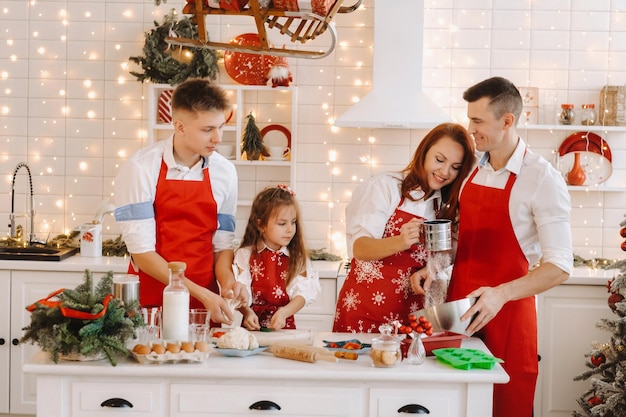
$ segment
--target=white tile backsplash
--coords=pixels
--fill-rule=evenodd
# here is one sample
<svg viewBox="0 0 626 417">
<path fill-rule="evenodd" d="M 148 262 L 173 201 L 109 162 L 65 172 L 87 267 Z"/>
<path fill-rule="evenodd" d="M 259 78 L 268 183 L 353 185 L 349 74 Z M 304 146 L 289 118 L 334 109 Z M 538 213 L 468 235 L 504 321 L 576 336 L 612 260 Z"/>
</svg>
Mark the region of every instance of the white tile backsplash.
<svg viewBox="0 0 626 417">
<path fill-rule="evenodd" d="M 123 160 L 146 143 L 147 115 L 147 88 L 127 72 L 139 68 L 127 58 L 140 55 L 145 33 L 172 8 L 182 9 L 183 0 L 172 0 L 158 7 L 144 0 L 89 2 L 47 2 L 27 3 L 20 0 L 5 0 L 0 33 L 0 105 L 10 109 L 0 115 L 0 169 L 9 177 L 18 161 L 27 160 L 34 173 L 39 225 L 59 234 L 91 219 L 98 204 L 112 193 L 114 178 Z M 422 85 L 426 93 L 460 123 L 468 123 L 462 93 L 467 87 L 492 75 L 507 76 L 519 85 L 539 88 L 538 121 L 552 124 L 562 102 L 599 104 L 599 92 L 604 84 L 626 84 L 626 19 L 623 0 L 479 0 L 426 0 Z M 302 207 L 305 230 L 311 246 L 345 255 L 344 209 L 354 187 L 374 173 L 404 167 L 426 130 L 383 130 L 332 128 L 329 121 L 343 113 L 355 100 L 368 92 L 373 82 L 373 0 L 364 0 L 361 10 L 336 17 L 338 47 L 329 57 L 320 60 L 288 59 L 295 83 L 299 88 L 298 127 L 292 140 L 296 142 L 296 191 Z M 617 228 L 626 211 L 626 192 L 572 191 L 574 244 L 580 256 L 621 256 Z M 254 166 L 239 166 L 241 200 L 249 200 L 264 186 L 285 181 L 288 168 L 259 169 Z M 210 39 L 224 42 L 239 34 L 254 31 L 254 22 L 247 16 L 207 16 Z M 605 135 L 613 154 L 613 173 L 607 184 L 626 188 L 626 132 L 612 132 Z M 534 151 L 551 159 L 561 142 L 573 131 L 521 131 Z M 268 105 L 256 109 L 264 123 L 281 123 L 291 117 L 287 106 L 276 105 L 277 97 L 268 96 Z M 8 218 L 10 180 L 0 181 L 0 218 Z M 240 207 L 236 231 L 242 234 L 249 208 Z M 116 237 L 119 232 L 111 218 L 104 229 L 105 238 Z M 267 32 L 271 41 L 278 45 L 290 42 L 276 31 Z M 406 54 L 417 48 L 398 41 L 397 54 Z M 330 44 L 325 34 L 314 43 L 321 48 Z M 232 82 L 221 65 L 220 82 Z M 68 25 L 61 24 L 60 11 L 67 10 Z M 20 190 L 17 197 L 25 201 L 25 191 Z M 7 231 L 0 220 L 0 234 Z M 337 159 L 328 160 L 331 149 Z M 229 135 L 231 143 L 240 140 Z"/>
</svg>

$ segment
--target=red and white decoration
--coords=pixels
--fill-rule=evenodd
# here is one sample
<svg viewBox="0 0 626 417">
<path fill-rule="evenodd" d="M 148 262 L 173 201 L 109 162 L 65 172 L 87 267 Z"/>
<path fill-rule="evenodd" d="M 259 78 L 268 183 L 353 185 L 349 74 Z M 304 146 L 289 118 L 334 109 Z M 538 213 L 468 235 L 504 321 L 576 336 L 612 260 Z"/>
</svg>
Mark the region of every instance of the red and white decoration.
<svg viewBox="0 0 626 417">
<path fill-rule="evenodd" d="M 158 101 L 157 114 L 159 123 L 166 124 L 170 124 L 172 121 L 171 100 L 173 89 L 169 89 L 163 91 L 160 95 Z"/>
<path fill-rule="evenodd" d="M 290 11 L 311 12 L 325 17 L 330 11 L 336 0 L 273 0 L 273 7 Z"/>
</svg>

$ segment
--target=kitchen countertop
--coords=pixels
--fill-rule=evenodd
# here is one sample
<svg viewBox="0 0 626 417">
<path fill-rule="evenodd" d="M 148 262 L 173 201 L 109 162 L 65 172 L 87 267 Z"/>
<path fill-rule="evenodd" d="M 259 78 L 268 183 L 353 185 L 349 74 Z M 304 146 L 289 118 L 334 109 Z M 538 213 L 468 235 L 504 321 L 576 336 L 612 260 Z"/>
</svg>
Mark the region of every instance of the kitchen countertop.
<svg viewBox="0 0 626 417">
<path fill-rule="evenodd" d="M 87 269 L 99 272 L 105 272 L 112 271 L 115 273 L 126 273 L 129 261 L 129 257 L 101 257 L 97 258 L 87 257 L 83 257 L 78 254 L 59 262 L 41 261 L 0 260 L 0 270 L 21 270 L 44 271 L 83 271 Z M 606 285 L 608 281 L 620 273 L 619 269 L 595 269 L 583 267 L 574 268 L 572 275 L 564 284 L 575 285 Z M 344 261 L 312 261 L 313 267 L 319 274 L 320 278 L 337 278 L 338 273 L 344 264 Z"/>
<path fill-rule="evenodd" d="M 347 380 L 352 381 L 372 380 L 387 381 L 421 381 L 491 383 L 506 383 L 510 379 L 499 363 L 492 370 L 474 369 L 469 371 L 456 369 L 438 362 L 435 357 L 428 356 L 424 364 L 417 366 L 403 362 L 395 368 L 373 368 L 368 354 L 359 355 L 358 361 L 342 360 L 335 362 L 319 360 L 315 364 L 274 357 L 269 351 L 245 358 L 235 358 L 227 357 L 215 352 L 202 364 L 187 364 L 141 365 L 133 359 L 122 359 L 115 368 L 105 360 L 90 362 L 70 362 L 62 361 L 55 365 L 49 358 L 47 353 L 40 351 L 33 356 L 24 367 L 24 372 L 42 375 L 61 375 L 115 377 L 166 378 L 170 379 L 245 378 L 286 381 L 291 380 L 300 381 L 305 373 L 308 380 L 329 381 Z M 313 345 L 322 347 L 322 340 L 332 340 L 336 341 L 357 338 L 366 343 L 378 334 L 370 334 L 315 333 Z M 481 349 L 488 353 L 487 348 L 479 338 L 467 338 L 462 343 L 463 348 Z"/>
</svg>

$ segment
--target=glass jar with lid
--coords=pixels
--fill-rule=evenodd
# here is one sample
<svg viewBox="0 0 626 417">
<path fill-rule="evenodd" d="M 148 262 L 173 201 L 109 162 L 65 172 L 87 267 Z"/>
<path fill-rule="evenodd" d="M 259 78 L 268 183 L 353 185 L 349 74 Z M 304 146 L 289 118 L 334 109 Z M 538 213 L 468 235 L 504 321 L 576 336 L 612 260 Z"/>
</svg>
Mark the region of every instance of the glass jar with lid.
<svg viewBox="0 0 626 417">
<path fill-rule="evenodd" d="M 377 367 L 393 367 L 400 363 L 402 356 L 399 338 L 391 334 L 393 329 L 392 325 L 384 324 L 378 327 L 381 335 L 381 336 L 372 340 L 372 345 L 370 354 L 372 366 Z"/>
<path fill-rule="evenodd" d="M 575 117 L 574 106 L 573 104 L 562 104 L 561 107 L 561 112 L 559 115 L 559 124 L 564 125 L 569 125 L 574 124 Z"/>
<path fill-rule="evenodd" d="M 581 114 L 580 120 L 581 118 L 581 124 L 586 126 L 595 125 L 597 117 L 594 104 L 583 104 Z"/>
</svg>

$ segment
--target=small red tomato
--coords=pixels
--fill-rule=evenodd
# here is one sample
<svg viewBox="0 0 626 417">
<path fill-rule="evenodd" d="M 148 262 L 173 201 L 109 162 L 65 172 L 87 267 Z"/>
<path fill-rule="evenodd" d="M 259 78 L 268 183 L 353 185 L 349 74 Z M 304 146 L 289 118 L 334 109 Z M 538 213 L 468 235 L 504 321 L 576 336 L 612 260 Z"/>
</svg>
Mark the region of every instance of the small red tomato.
<svg viewBox="0 0 626 417">
<path fill-rule="evenodd" d="M 415 328 L 415 330 L 416 332 L 422 334 L 420 333 L 424 333 L 424 328 L 420 325 Z"/>
<path fill-rule="evenodd" d="M 425 333 L 427 336 L 431 336 L 433 333 L 433 331 L 431 327 L 429 330 L 428 328 L 425 332 Z"/>
<path fill-rule="evenodd" d="M 427 322 L 427 318 L 426 320 L 425 316 L 420 316 L 419 318 L 419 322 L 423 324 L 423 323 Z"/>
<path fill-rule="evenodd" d="M 415 330 L 418 326 L 419 324 L 416 322 L 411 322 L 410 325 L 411 328 Z"/>
<path fill-rule="evenodd" d="M 417 317 L 413 314 L 410 314 L 408 317 L 410 322 L 415 322 L 417 321 Z"/>
</svg>

